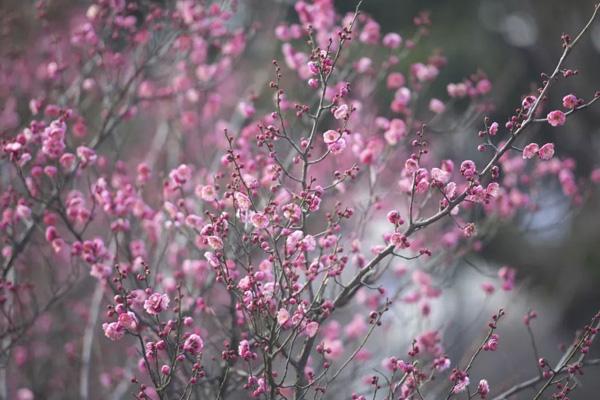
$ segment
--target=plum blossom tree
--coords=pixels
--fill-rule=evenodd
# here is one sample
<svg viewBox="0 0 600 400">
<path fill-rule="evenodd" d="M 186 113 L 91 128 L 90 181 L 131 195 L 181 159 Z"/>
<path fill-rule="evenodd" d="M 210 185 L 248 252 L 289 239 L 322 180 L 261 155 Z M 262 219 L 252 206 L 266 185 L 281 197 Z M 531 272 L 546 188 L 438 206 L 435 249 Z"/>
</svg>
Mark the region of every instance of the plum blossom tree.
<svg viewBox="0 0 600 400">
<path fill-rule="evenodd" d="M 49 4 L 38 1 L 36 9 L 40 32 L 31 45 L 15 54 L 2 50 L 0 96 L 5 104 L 0 123 L 2 153 L 0 322 L 1 398 L 57 398 L 220 399 L 233 398 L 296 399 L 316 398 L 389 399 L 508 399 L 533 387 L 536 400 L 548 395 L 567 400 L 582 373 L 600 362 L 587 356 L 600 327 L 600 313 L 593 315 L 557 362 L 546 359 L 534 345 L 538 370 L 508 389 L 494 388 L 494 378 L 477 375 L 477 360 L 504 350 L 500 330 L 506 309 L 493 313 L 479 344 L 462 359 L 450 359 L 441 325 L 405 332 L 409 345 L 403 354 L 369 352 L 368 343 L 398 322 L 396 311 L 417 308 L 416 319 L 427 322 L 444 304 L 443 275 L 491 236 L 494 224 L 509 223 L 540 208 L 535 193 L 549 181 L 557 182 L 571 207 L 581 206 L 600 169 L 584 182 L 576 179 L 574 162 L 552 143 L 534 144 L 528 136 L 534 125 L 557 130 L 600 98 L 600 93 L 553 93 L 554 82 L 575 79 L 576 71 L 567 67 L 568 57 L 596 19 L 600 4 L 576 35 L 562 35 L 563 55 L 530 93 L 525 93 L 508 121 L 493 121 L 492 82 L 482 71 L 447 85 L 444 94 L 431 92 L 448 60 L 437 50 L 424 59 L 415 51 L 433 29 L 429 14 L 419 13 L 408 31 L 384 33 L 357 1 L 356 11 L 340 16 L 331 0 L 294 1 L 295 22 L 279 21 L 272 27 L 245 20 L 243 2 L 95 0 L 68 13 L 69 24 L 55 25 Z M 480 157 L 452 156 L 437 131 L 449 121 L 446 114 L 458 104 L 482 118 L 482 128 L 468 139 Z M 267 82 L 246 65 L 246 48 L 264 31 L 273 31 L 280 50 L 268 66 L 272 68 Z M 506 265 L 480 289 L 487 295 L 514 290 L 517 271 Z M 532 339 L 534 311 L 523 320 Z M 343 385 L 354 377 L 365 378 L 355 385 Z"/>
</svg>

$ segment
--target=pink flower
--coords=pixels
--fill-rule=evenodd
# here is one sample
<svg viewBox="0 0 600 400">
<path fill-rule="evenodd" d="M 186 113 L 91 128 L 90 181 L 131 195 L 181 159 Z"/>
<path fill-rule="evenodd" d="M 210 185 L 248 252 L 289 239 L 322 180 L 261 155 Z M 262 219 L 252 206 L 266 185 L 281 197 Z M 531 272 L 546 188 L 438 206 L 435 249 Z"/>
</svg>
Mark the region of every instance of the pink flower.
<svg viewBox="0 0 600 400">
<path fill-rule="evenodd" d="M 205 251 L 204 256 L 208 262 L 212 267 L 218 267 L 220 264 L 219 258 L 213 253 L 211 252 L 206 252 Z"/>
<path fill-rule="evenodd" d="M 492 88 L 492 86 L 491 82 L 487 79 L 483 79 L 476 83 L 476 90 L 482 95 L 486 94 L 490 92 Z"/>
<path fill-rule="evenodd" d="M 437 114 L 443 113 L 445 111 L 445 107 L 444 103 L 440 100 L 436 98 L 432 98 L 430 101 L 429 106 L 430 111 L 431 111 Z"/>
<path fill-rule="evenodd" d="M 398 140 L 406 135 L 406 125 L 404 121 L 400 119 L 392 119 L 389 124 L 389 128 L 384 134 L 386 141 L 391 145 L 397 144 Z"/>
<path fill-rule="evenodd" d="M 217 236 L 212 235 L 207 237 L 207 241 L 210 247 L 211 247 L 214 249 L 218 250 L 223 248 L 223 242 L 221 238 Z"/>
<path fill-rule="evenodd" d="M 335 142 L 341 138 L 341 134 L 337 131 L 333 130 L 329 130 L 325 132 L 324 131 L 323 136 L 324 141 L 326 144 L 330 144 Z"/>
<path fill-rule="evenodd" d="M 475 163 L 471 160 L 466 160 L 461 163 L 460 170 L 460 172 L 464 177 L 469 178 L 474 177 L 477 171 L 476 172 L 476 167 Z"/>
<path fill-rule="evenodd" d="M 278 311 L 277 316 L 277 321 L 280 326 L 283 326 L 289 321 L 290 317 L 289 313 L 286 309 L 282 308 Z"/>
<path fill-rule="evenodd" d="M 175 187 L 183 186 L 186 182 L 190 180 L 192 176 L 191 168 L 185 164 L 180 164 L 177 168 L 173 170 L 169 173 L 169 177 L 173 183 Z"/>
<path fill-rule="evenodd" d="M 461 98 L 466 96 L 467 94 L 467 87 L 464 83 L 460 83 L 454 84 L 455 83 L 451 83 L 447 85 L 447 91 L 450 97 L 457 98 Z"/>
<path fill-rule="evenodd" d="M 485 399 L 486 398 L 490 391 L 489 385 L 487 380 L 483 379 L 479 381 L 478 388 L 478 393 L 482 399 Z"/>
<path fill-rule="evenodd" d="M 64 170 L 69 171 L 70 171 L 75 164 L 76 156 L 70 153 L 65 153 L 60 157 L 59 162 Z"/>
<path fill-rule="evenodd" d="M 388 75 L 387 80 L 387 87 L 390 89 L 398 89 L 402 87 L 405 83 L 406 82 L 403 74 L 399 72 L 393 72 Z"/>
<path fill-rule="evenodd" d="M 23 204 L 18 204 L 15 210 L 16 211 L 16 215 L 21 219 L 25 221 L 30 219 L 32 213 L 30 208 L 27 206 Z"/>
<path fill-rule="evenodd" d="M 433 65 L 427 65 L 420 63 L 416 63 L 411 66 L 411 71 L 412 75 L 416 77 L 417 80 L 421 82 L 430 81 L 436 78 L 440 71 Z"/>
<path fill-rule="evenodd" d="M 404 223 L 398 210 L 393 210 L 387 213 L 387 220 L 392 224 L 396 225 L 400 225 Z"/>
<path fill-rule="evenodd" d="M 569 95 L 564 96 L 562 100 L 563 107 L 567 108 L 568 109 L 574 109 L 576 106 L 577 108 L 578 100 L 576 96 L 572 94 L 567 94 Z"/>
<path fill-rule="evenodd" d="M 66 124 L 61 121 L 55 120 L 46 128 L 42 134 L 42 152 L 48 156 L 48 157 L 56 159 L 62 154 L 66 146 L 64 142 L 65 135 L 66 129 Z"/>
<path fill-rule="evenodd" d="M 511 268 L 507 266 L 503 266 L 498 272 L 498 276 L 502 279 L 503 282 L 502 287 L 503 290 L 508 291 L 512 290 L 514 287 L 516 272 L 514 268 Z"/>
<path fill-rule="evenodd" d="M 436 182 L 440 183 L 445 184 L 449 181 L 450 177 L 450 173 L 441 169 L 437 168 L 432 168 L 430 174 L 431 178 Z"/>
<path fill-rule="evenodd" d="M 546 144 L 545 144 L 539 149 L 538 154 L 539 158 L 543 160 L 549 160 L 553 157 L 555 152 L 554 145 L 553 143 L 548 143 Z"/>
<path fill-rule="evenodd" d="M 76 151 L 76 153 L 81 162 L 82 167 L 87 167 L 85 166 L 93 164 L 96 162 L 97 158 L 96 152 L 92 149 L 85 146 L 79 146 Z"/>
<path fill-rule="evenodd" d="M 247 211 L 251 206 L 251 202 L 248 196 L 240 192 L 235 192 L 234 194 L 234 198 L 240 210 L 245 211 Z"/>
<path fill-rule="evenodd" d="M 323 346 L 325 350 L 324 356 L 330 360 L 336 360 L 340 358 L 343 354 L 344 350 L 344 345 L 342 341 L 338 339 L 332 339 L 326 338 L 323 342 Z"/>
<path fill-rule="evenodd" d="M 195 355 L 199 354 L 202 350 L 204 346 L 204 343 L 202 339 L 199 335 L 195 334 L 191 334 L 185 341 L 183 346 L 183 350 L 190 353 L 190 354 Z"/>
<path fill-rule="evenodd" d="M 531 95 L 525 97 L 522 102 L 522 107 L 526 110 L 533 106 L 533 105 L 537 99 L 535 96 L 531 96 Z"/>
<path fill-rule="evenodd" d="M 538 152 L 539 148 L 538 144 L 534 143 L 531 143 L 524 147 L 522 155 L 523 159 L 530 159 L 534 157 Z"/>
<path fill-rule="evenodd" d="M 366 57 L 361 57 L 354 65 L 356 70 L 360 73 L 364 73 L 368 72 L 371 68 L 372 64 L 372 60 L 370 58 Z"/>
<path fill-rule="evenodd" d="M 417 160 L 414 159 L 414 158 L 410 158 L 406 160 L 405 165 L 405 171 L 409 174 L 411 174 L 417 171 L 419 167 Z"/>
<path fill-rule="evenodd" d="M 468 376 L 465 375 L 458 379 L 454 386 L 452 390 L 453 393 L 457 394 L 465 391 L 470 382 L 470 380 Z"/>
<path fill-rule="evenodd" d="M 470 238 L 476 234 L 476 228 L 475 224 L 471 223 L 467 223 L 463 228 L 463 234 L 465 238 Z"/>
<path fill-rule="evenodd" d="M 136 316 L 133 312 L 129 311 L 127 312 L 121 313 L 118 318 L 118 323 L 123 327 L 131 331 L 135 331 L 137 329 L 138 325 L 138 320 Z"/>
<path fill-rule="evenodd" d="M 216 188 L 212 185 L 205 185 L 196 189 L 196 194 L 203 200 L 209 202 L 215 201 L 217 197 L 217 195 Z"/>
<path fill-rule="evenodd" d="M 312 235 L 306 235 L 300 242 L 300 246 L 303 251 L 313 251 L 316 247 L 316 241 Z"/>
<path fill-rule="evenodd" d="M 346 143 L 345 139 L 341 138 L 334 142 L 329 144 L 328 146 L 329 152 L 330 150 L 332 154 L 340 154 L 346 147 Z"/>
<path fill-rule="evenodd" d="M 17 390 L 16 395 L 16 400 L 34 400 L 34 394 L 30 389 L 26 388 L 21 388 Z"/>
<path fill-rule="evenodd" d="M 110 323 L 104 323 L 102 326 L 103 329 L 106 337 L 113 341 L 115 341 L 119 340 L 124 336 L 125 332 L 125 328 L 118 323 L 119 322 L 112 322 Z"/>
<path fill-rule="evenodd" d="M 406 236 L 399 232 L 395 232 L 390 235 L 389 239 L 389 243 L 394 245 L 396 247 L 404 249 L 410 247 L 410 244 Z"/>
<path fill-rule="evenodd" d="M 263 213 L 253 213 L 250 218 L 251 222 L 254 226 L 254 227 L 259 229 L 263 229 L 269 226 L 269 220 L 268 216 Z"/>
<path fill-rule="evenodd" d="M 238 108 L 238 109 L 242 115 L 246 118 L 251 118 L 255 113 L 255 109 L 252 104 L 243 101 L 239 103 Z"/>
<path fill-rule="evenodd" d="M 481 284 L 481 287 L 485 294 L 490 295 L 494 293 L 495 289 L 493 284 L 488 282 L 485 282 Z"/>
<path fill-rule="evenodd" d="M 342 137 L 341 133 L 337 131 L 333 130 L 329 130 L 325 132 L 324 131 L 323 136 L 324 142 L 328 145 L 328 149 L 334 154 L 339 154 L 345 149 L 346 145 L 346 141 Z"/>
<path fill-rule="evenodd" d="M 383 41 L 382 41 L 384 46 L 391 49 L 395 49 L 399 47 L 402 43 L 402 39 L 400 35 L 392 32 L 387 34 L 383 37 Z"/>
<path fill-rule="evenodd" d="M 566 116 L 562 111 L 558 110 L 555 110 L 548 113 L 547 117 L 547 121 L 551 126 L 555 127 L 564 125 L 566 121 Z"/>
<path fill-rule="evenodd" d="M 353 318 L 351 322 L 345 327 L 345 332 L 349 339 L 357 339 L 363 336 L 367 332 L 368 328 L 364 318 L 360 314 L 356 314 Z"/>
<path fill-rule="evenodd" d="M 486 351 L 496 351 L 497 349 L 498 344 L 499 340 L 499 335 L 497 334 L 492 334 L 486 343 L 484 344 L 483 349 Z"/>
<path fill-rule="evenodd" d="M 348 105 L 344 104 L 343 104 L 339 106 L 333 111 L 333 114 L 334 118 L 338 120 L 346 118 L 349 114 L 349 110 Z"/>
<path fill-rule="evenodd" d="M 451 364 L 451 360 L 447 357 L 443 356 L 435 359 L 434 360 L 433 365 L 436 370 L 441 372 L 449 368 Z"/>
<path fill-rule="evenodd" d="M 318 63 L 314 62 L 315 61 L 311 61 L 307 63 L 307 65 L 309 70 L 312 75 L 317 75 L 319 72 L 319 67 Z"/>
<path fill-rule="evenodd" d="M 244 360 L 248 360 L 255 357 L 255 354 L 251 351 L 250 346 L 250 344 L 248 340 L 244 339 L 245 340 L 241 340 L 238 346 L 238 352 L 239 356 L 243 358 Z"/>
<path fill-rule="evenodd" d="M 373 20 L 369 20 L 364 26 L 363 30 L 359 36 L 359 40 L 364 43 L 371 44 L 377 44 L 380 38 L 380 25 Z"/>
<path fill-rule="evenodd" d="M 591 172 L 590 177 L 590 179 L 595 183 L 600 183 L 600 168 L 596 168 Z"/>
<path fill-rule="evenodd" d="M 307 323 L 305 329 L 304 328 L 304 332 L 308 337 L 312 337 L 311 338 L 315 336 L 319 327 L 319 325 L 316 321 L 312 321 L 312 322 Z"/>
<path fill-rule="evenodd" d="M 489 127 L 488 131 L 490 136 L 495 136 L 497 133 L 499 129 L 499 125 L 498 122 L 493 122 Z"/>
<path fill-rule="evenodd" d="M 148 314 L 155 315 L 159 314 L 160 312 L 164 311 L 168 308 L 170 301 L 168 295 L 155 292 L 146 299 L 144 303 L 144 308 Z"/>
</svg>

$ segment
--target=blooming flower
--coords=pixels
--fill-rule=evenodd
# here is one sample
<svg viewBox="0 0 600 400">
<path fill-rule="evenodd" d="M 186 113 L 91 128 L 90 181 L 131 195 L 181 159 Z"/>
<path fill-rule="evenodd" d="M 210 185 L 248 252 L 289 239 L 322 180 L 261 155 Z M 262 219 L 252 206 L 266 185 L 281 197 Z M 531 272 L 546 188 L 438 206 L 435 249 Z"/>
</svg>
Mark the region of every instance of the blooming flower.
<svg viewBox="0 0 600 400">
<path fill-rule="evenodd" d="M 155 315 L 159 314 L 160 312 L 164 311 L 168 308 L 170 301 L 168 295 L 155 292 L 146 299 L 144 303 L 144 308 L 148 314 Z"/>
<path fill-rule="evenodd" d="M 105 323 L 102 325 L 103 331 L 104 329 L 105 336 L 111 340 L 115 341 L 119 340 L 124 336 L 125 332 L 125 328 L 122 326 L 117 322 L 113 322 L 109 323 Z"/>
<path fill-rule="evenodd" d="M 444 184 L 448 182 L 450 178 L 450 174 L 448 172 L 438 168 L 432 168 L 430 174 L 431 178 L 436 182 L 438 182 Z"/>
<path fill-rule="evenodd" d="M 315 321 L 314 321 L 307 323 L 304 332 L 307 336 L 312 338 L 313 337 L 315 336 L 319 327 L 319 324 Z"/>
<path fill-rule="evenodd" d="M 325 132 L 324 131 L 323 136 L 324 142 L 327 144 L 333 143 L 340 139 L 341 138 L 341 134 L 337 131 L 333 130 L 329 130 Z"/>
<path fill-rule="evenodd" d="M 568 109 L 573 109 L 577 106 L 578 102 L 578 100 L 576 96 L 572 94 L 567 94 L 569 95 L 564 96 L 562 100 L 563 107 L 564 107 Z"/>
<path fill-rule="evenodd" d="M 254 354 L 250 349 L 250 345 L 249 341 L 244 339 L 245 340 L 241 340 L 238 346 L 238 352 L 239 356 L 243 358 L 244 360 L 248 360 L 252 358 L 254 358 Z"/>
<path fill-rule="evenodd" d="M 185 164 L 180 164 L 177 168 L 173 170 L 169 173 L 169 178 L 176 188 L 177 187 L 183 186 L 186 182 L 190 180 L 192 175 L 191 168 Z"/>
<path fill-rule="evenodd" d="M 133 312 L 130 311 L 119 314 L 118 321 L 119 325 L 129 330 L 134 331 L 137 329 L 138 325 L 138 320 L 136 316 Z"/>
<path fill-rule="evenodd" d="M 209 245 L 211 247 L 214 249 L 218 250 L 223 248 L 223 242 L 221 238 L 217 236 L 211 235 L 206 238 Z"/>
<path fill-rule="evenodd" d="M 555 110 L 548 113 L 547 117 L 547 121 L 551 126 L 555 127 L 564 125 L 566 121 L 566 114 L 559 110 Z"/>
<path fill-rule="evenodd" d="M 209 202 L 216 200 L 217 196 L 216 188 L 212 185 L 203 185 L 205 186 L 198 187 L 196 190 L 196 194 L 203 200 Z"/>
<path fill-rule="evenodd" d="M 245 211 L 247 211 L 251 206 L 251 202 L 248 196 L 240 192 L 235 192 L 234 194 L 234 198 L 240 210 Z"/>
<path fill-rule="evenodd" d="M 190 354 L 195 355 L 199 354 L 202 350 L 204 346 L 204 343 L 202 339 L 199 335 L 195 334 L 191 334 L 185 341 L 183 346 L 183 350 L 190 353 Z"/>
<path fill-rule="evenodd" d="M 349 114 L 349 110 L 348 105 L 344 104 L 343 104 L 333 110 L 333 114 L 334 118 L 338 120 L 346 118 Z"/>
<path fill-rule="evenodd" d="M 524 147 L 523 152 L 523 156 L 522 154 L 523 159 L 530 159 L 532 158 L 538 153 L 539 149 L 539 145 L 535 143 L 531 143 Z"/>
<path fill-rule="evenodd" d="M 97 159 L 97 155 L 95 151 L 92 149 L 88 147 L 84 146 L 79 146 L 76 151 L 76 153 L 81 162 L 82 167 L 95 163 Z"/>
<path fill-rule="evenodd" d="M 469 376 L 465 375 L 461 377 L 460 377 L 455 384 L 452 390 L 453 393 L 457 394 L 462 392 L 465 391 L 470 382 Z"/>
<path fill-rule="evenodd" d="M 528 110 L 534 104 L 537 99 L 535 96 L 531 96 L 531 95 L 525 97 L 522 102 L 522 107 L 526 110 Z"/>
<path fill-rule="evenodd" d="M 250 218 L 250 220 L 254 227 L 259 229 L 263 229 L 269 226 L 269 218 L 263 213 L 253 213 Z"/>
<path fill-rule="evenodd" d="M 538 154 L 539 158 L 543 160 L 547 160 L 551 159 L 554 155 L 555 151 L 553 143 L 548 143 L 546 144 L 545 144 L 539 149 Z"/>
<path fill-rule="evenodd" d="M 460 172 L 464 177 L 469 178 L 474 177 L 477 171 L 476 172 L 476 167 L 475 163 L 471 160 L 466 160 L 461 163 L 460 170 Z"/>
</svg>

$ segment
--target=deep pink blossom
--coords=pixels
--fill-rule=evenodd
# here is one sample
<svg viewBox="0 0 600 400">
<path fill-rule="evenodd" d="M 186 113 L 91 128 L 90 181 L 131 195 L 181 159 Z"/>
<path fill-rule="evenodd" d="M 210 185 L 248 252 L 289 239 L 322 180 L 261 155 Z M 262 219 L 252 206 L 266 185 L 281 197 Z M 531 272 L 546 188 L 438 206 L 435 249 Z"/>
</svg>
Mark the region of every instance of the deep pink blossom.
<svg viewBox="0 0 600 400">
<path fill-rule="evenodd" d="M 559 110 L 555 110 L 548 113 L 547 117 L 547 121 L 551 126 L 555 127 L 564 125 L 566 121 L 566 114 Z"/>
</svg>

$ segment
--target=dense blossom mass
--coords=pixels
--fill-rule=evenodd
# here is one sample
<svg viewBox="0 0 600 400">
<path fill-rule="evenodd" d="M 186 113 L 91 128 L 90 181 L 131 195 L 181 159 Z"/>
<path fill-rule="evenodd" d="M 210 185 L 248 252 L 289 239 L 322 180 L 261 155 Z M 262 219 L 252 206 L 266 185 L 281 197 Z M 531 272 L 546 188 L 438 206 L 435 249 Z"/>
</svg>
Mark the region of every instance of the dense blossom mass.
<svg viewBox="0 0 600 400">
<path fill-rule="evenodd" d="M 513 101 L 515 107 L 508 120 L 494 120 L 493 79 L 478 71 L 458 82 L 439 83 L 448 61 L 439 50 L 426 54 L 428 35 L 435 28 L 428 13 L 416 15 L 413 25 L 388 33 L 358 5 L 355 11 L 339 15 L 332 0 L 294 1 L 286 21 L 276 13 L 261 20 L 245 2 L 93 0 L 83 8 L 77 3 L 58 24 L 48 1 L 37 2 L 35 36 L 24 49 L 0 46 L 1 158 L 0 287 L 1 399 L 224 399 L 228 398 L 293 399 L 319 398 L 378 399 L 503 399 L 533 388 L 533 398 L 567 399 L 588 364 L 588 354 L 600 327 L 599 313 L 567 345 L 559 362 L 539 356 L 538 369 L 513 388 L 495 387 L 495 378 L 477 373 L 477 360 L 504 351 L 501 330 L 506 308 L 493 314 L 480 339 L 461 356 L 451 356 L 444 330 L 453 323 L 432 317 L 443 312 L 446 278 L 466 254 L 479 251 L 499 224 L 509 224 L 544 207 L 538 195 L 547 184 L 556 185 L 570 207 L 579 207 L 600 178 L 597 167 L 586 180 L 576 175 L 576 162 L 551 141 L 532 142 L 532 127 L 568 134 L 569 121 L 600 98 L 600 92 L 560 93 L 552 85 L 576 79 L 577 72 L 567 66 L 568 57 L 593 23 L 600 6 L 576 35 L 562 35 L 563 55 L 534 88 Z M 458 109 L 480 116 L 481 129 L 470 134 L 462 156 L 447 150 L 448 136 L 439 136 Z M 515 267 L 503 266 L 472 291 L 485 298 L 513 291 L 519 279 Z M 255 37 L 278 44 L 274 59 L 260 60 L 260 72 L 253 68 L 248 53 Z M 369 344 L 396 328 L 403 347 L 372 350 Z M 532 311 L 524 319 L 528 330 L 537 315 Z M 408 315 L 420 322 L 406 326 L 401 320 Z"/>
</svg>

